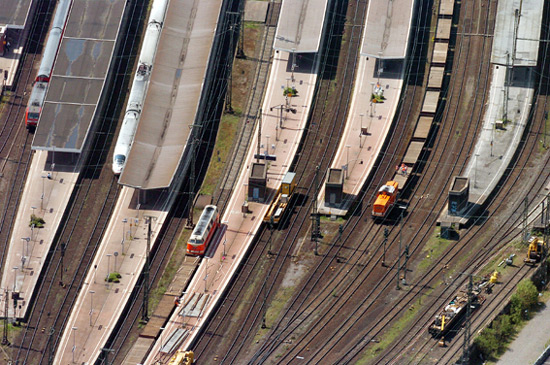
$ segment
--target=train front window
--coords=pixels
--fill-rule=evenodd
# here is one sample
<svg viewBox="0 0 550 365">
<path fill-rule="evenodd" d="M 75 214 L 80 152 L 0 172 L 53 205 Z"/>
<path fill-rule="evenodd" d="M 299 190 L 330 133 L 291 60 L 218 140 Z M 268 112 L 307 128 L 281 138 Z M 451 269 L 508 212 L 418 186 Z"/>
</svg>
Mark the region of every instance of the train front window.
<svg viewBox="0 0 550 365">
<path fill-rule="evenodd" d="M 28 113 L 28 119 L 33 120 L 38 120 L 39 118 L 39 113 Z"/>
<path fill-rule="evenodd" d="M 123 155 L 116 155 L 115 158 L 115 162 L 118 164 L 122 164 L 120 165 L 124 164 L 125 158 L 125 156 Z"/>
</svg>

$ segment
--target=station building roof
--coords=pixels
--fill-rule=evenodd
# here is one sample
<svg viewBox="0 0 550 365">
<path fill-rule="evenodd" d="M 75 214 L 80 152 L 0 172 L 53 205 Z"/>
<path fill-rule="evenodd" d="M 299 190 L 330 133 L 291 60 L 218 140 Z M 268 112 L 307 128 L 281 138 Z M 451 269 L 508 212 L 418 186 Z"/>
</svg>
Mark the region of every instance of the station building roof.
<svg viewBox="0 0 550 365">
<path fill-rule="evenodd" d="M 361 55 L 385 59 L 400 59 L 405 58 L 409 41 L 410 30 L 411 28 L 413 11 L 416 4 L 416 0 L 376 0 L 369 1 L 366 24 L 363 33 L 363 37 L 361 49 Z"/>
<path fill-rule="evenodd" d="M 74 0 L 53 70 L 49 88 L 32 144 L 32 149 L 61 151 L 77 153 L 81 152 L 96 113 L 109 70 L 126 3 L 126 0 Z"/>
<path fill-rule="evenodd" d="M 499 0 L 498 4 L 493 43 L 491 62 L 502 65 L 525 66 L 536 66 L 538 57 L 539 42 L 541 31 L 543 8 L 545 1 L 535 0 Z M 515 55 L 513 55 L 514 49 L 514 39 L 516 35 Z"/>
<path fill-rule="evenodd" d="M 201 92 L 221 6 L 222 0 L 203 0 L 195 2 L 196 10 L 193 3 L 186 0 L 170 0 L 155 59 L 147 92 L 143 106 L 139 124 L 125 167 L 119 179 L 120 184 L 145 190 L 165 188 L 170 186 L 182 158 L 184 158 L 191 125 L 193 125 L 200 100 Z"/>
<path fill-rule="evenodd" d="M 24 28 L 28 17 L 31 13 L 32 7 L 34 5 L 32 0 L 0 0 L 0 26 L 7 26 L 11 28 L 22 29 Z M 37 2 L 36 0 L 33 1 Z"/>
<path fill-rule="evenodd" d="M 283 0 L 277 28 L 275 36 L 274 49 L 295 53 L 314 53 L 318 52 L 324 25 L 328 0 Z"/>
</svg>

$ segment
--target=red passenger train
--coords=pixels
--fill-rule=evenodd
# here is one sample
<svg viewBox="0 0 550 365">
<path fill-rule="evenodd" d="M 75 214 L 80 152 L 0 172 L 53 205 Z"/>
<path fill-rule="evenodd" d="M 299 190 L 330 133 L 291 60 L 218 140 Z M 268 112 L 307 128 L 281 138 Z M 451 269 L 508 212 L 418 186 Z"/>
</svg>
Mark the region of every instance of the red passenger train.
<svg viewBox="0 0 550 365">
<path fill-rule="evenodd" d="M 207 205 L 203 211 L 200 218 L 191 235 L 187 244 L 187 255 L 204 255 L 208 246 L 220 224 L 218 211 L 216 206 L 212 205 Z"/>
</svg>

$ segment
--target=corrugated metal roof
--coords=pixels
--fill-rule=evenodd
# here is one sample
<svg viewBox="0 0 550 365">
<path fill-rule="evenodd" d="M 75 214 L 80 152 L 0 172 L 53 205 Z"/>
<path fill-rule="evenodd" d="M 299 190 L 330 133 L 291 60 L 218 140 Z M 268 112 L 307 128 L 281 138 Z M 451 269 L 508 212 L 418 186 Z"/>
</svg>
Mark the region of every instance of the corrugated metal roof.
<svg viewBox="0 0 550 365">
<path fill-rule="evenodd" d="M 276 33 L 275 37 L 274 48 L 279 50 L 297 53 L 313 53 L 318 52 L 324 24 L 328 0 L 283 0 Z"/>
<path fill-rule="evenodd" d="M 52 74 L 49 88 L 32 145 L 32 149 L 53 150 L 80 153 L 90 129 L 105 83 L 113 55 L 116 40 L 126 3 L 126 0 L 97 0 L 92 2 L 85 0 L 74 0 Z"/>
<path fill-rule="evenodd" d="M 156 189 L 170 186 L 181 160 L 185 158 L 188 136 L 195 119 L 214 35 L 222 0 L 203 0 L 192 2 L 184 0 L 171 0 L 167 11 L 154 65 L 137 132 L 125 167 L 119 179 L 120 184 L 142 189 Z"/>
<path fill-rule="evenodd" d="M 405 58 L 409 41 L 409 34 L 412 22 L 412 18 L 413 10 L 416 4 L 416 0 L 370 0 L 367 15 L 366 28 L 363 33 L 363 38 L 361 50 L 361 55 L 375 57 L 383 59 L 396 59 Z"/>
<path fill-rule="evenodd" d="M 539 41 L 541 29 L 544 1 L 536 0 L 499 0 L 498 3 L 495 31 L 493 42 L 491 62 L 504 65 L 508 64 L 516 66 L 536 66 L 538 57 Z M 516 36 L 515 55 L 514 52 L 514 37 Z"/>
</svg>

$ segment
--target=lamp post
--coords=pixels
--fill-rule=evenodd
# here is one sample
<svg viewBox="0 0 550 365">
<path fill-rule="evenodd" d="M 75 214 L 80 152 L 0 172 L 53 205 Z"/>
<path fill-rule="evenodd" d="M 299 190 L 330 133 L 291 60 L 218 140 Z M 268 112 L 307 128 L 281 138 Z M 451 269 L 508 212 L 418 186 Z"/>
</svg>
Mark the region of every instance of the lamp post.
<svg viewBox="0 0 550 365">
<path fill-rule="evenodd" d="M 475 155 L 474 166 L 474 188 L 477 188 L 477 161 L 479 156 L 480 155 L 476 153 Z"/>
<path fill-rule="evenodd" d="M 14 274 L 14 279 L 13 288 L 13 292 L 16 292 L 16 286 L 17 270 L 19 269 L 16 265 L 14 268 L 13 266 Z"/>
<path fill-rule="evenodd" d="M 28 247 L 29 242 L 31 238 L 29 237 L 25 237 L 20 239 L 25 242 L 23 243 L 25 244 L 26 242 L 26 255 L 24 256 L 29 256 Z M 34 224 L 33 226 L 30 227 L 33 228 Z"/>
<path fill-rule="evenodd" d="M 208 291 L 207 286 L 208 270 L 208 258 L 205 257 L 205 272 L 204 283 L 205 287 L 204 292 L 206 293 Z"/>
<path fill-rule="evenodd" d="M 362 148 L 362 143 L 363 127 L 363 121 L 364 113 L 360 113 L 360 135 L 359 133 L 360 141 L 360 148 Z M 368 134 L 368 129 L 367 132 Z"/>
<path fill-rule="evenodd" d="M 123 226 L 122 244 L 124 245 L 125 237 L 125 226 L 128 221 L 127 217 L 122 220 Z"/>
<path fill-rule="evenodd" d="M 76 333 L 77 327 L 72 326 L 73 336 L 73 340 L 72 357 L 72 361 L 74 364 L 75 360 L 76 342 Z"/>
<path fill-rule="evenodd" d="M 115 251 L 114 254 L 114 267 L 113 271 L 116 272 L 117 270 L 117 262 L 118 252 Z"/>
<path fill-rule="evenodd" d="M 159 352 L 163 352 L 163 332 L 166 328 L 165 327 L 161 327 L 160 330 L 160 347 Z"/>
<path fill-rule="evenodd" d="M 34 213 L 32 213 L 34 217 L 35 214 L 35 210 L 37 209 L 35 206 L 31 206 L 31 208 L 33 212 Z"/>
<path fill-rule="evenodd" d="M 350 145 L 346 145 L 346 178 L 347 180 L 349 177 L 349 151 L 351 147 Z"/>
<path fill-rule="evenodd" d="M 45 192 L 45 179 L 48 177 L 44 175 L 41 176 L 43 184 L 42 185 L 41 205 L 41 211 L 43 211 L 44 210 L 43 205 L 44 198 Z"/>
<path fill-rule="evenodd" d="M 92 290 L 89 291 L 89 292 L 91 296 L 91 300 L 90 313 L 90 327 L 94 326 L 93 325 L 92 323 L 93 311 L 93 294 L 96 292 Z"/>
<path fill-rule="evenodd" d="M 106 255 L 108 259 L 108 276 L 110 273 L 110 256 L 111 258 L 112 254 L 106 254 Z"/>
</svg>

